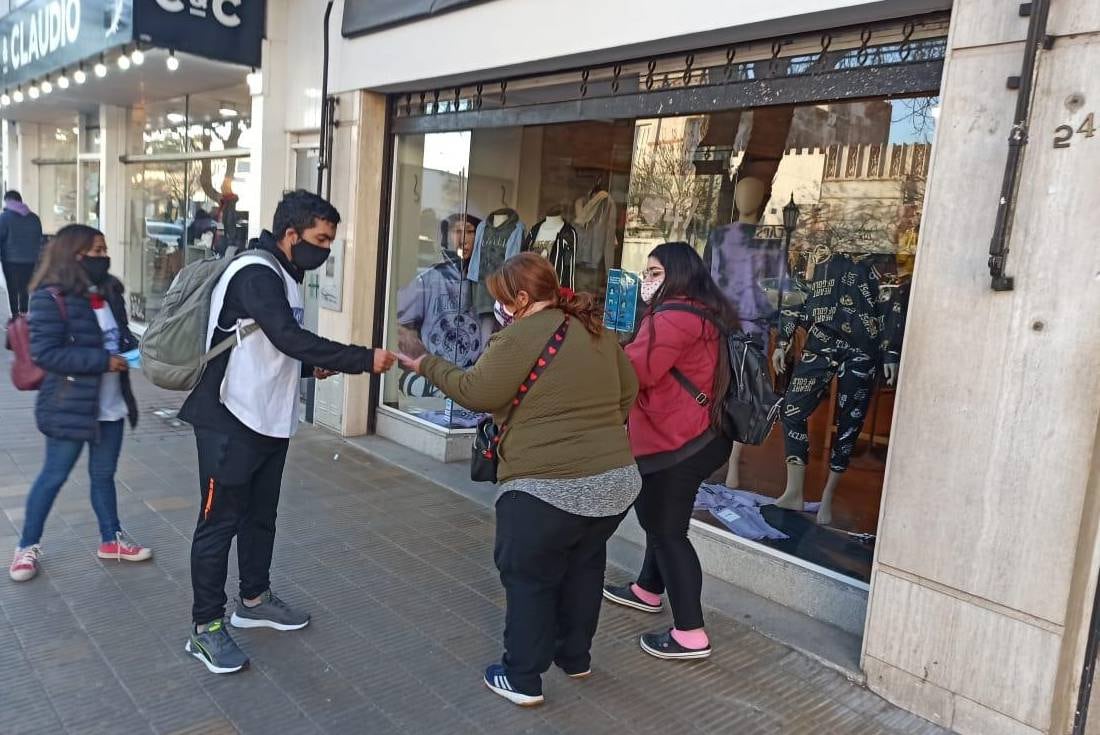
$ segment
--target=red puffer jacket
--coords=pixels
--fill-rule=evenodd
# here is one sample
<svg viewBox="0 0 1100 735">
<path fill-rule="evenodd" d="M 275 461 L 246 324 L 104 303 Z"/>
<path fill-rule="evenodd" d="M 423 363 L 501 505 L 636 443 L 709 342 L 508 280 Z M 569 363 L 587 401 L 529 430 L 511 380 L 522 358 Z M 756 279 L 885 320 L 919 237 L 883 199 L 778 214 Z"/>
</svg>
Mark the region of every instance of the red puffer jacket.
<svg viewBox="0 0 1100 735">
<path fill-rule="evenodd" d="M 628 427 L 632 450 L 635 457 L 675 451 L 701 436 L 710 426 L 709 408 L 699 405 L 670 372 L 673 367 L 677 368 L 695 385 L 710 392 L 718 365 L 719 332 L 713 324 L 692 313 L 681 311 L 664 311 L 645 318 L 641 324 L 634 342 L 626 347 L 626 352 L 636 372 L 640 386 L 638 398 L 629 416 Z M 697 306 L 690 301 L 681 302 Z"/>
</svg>

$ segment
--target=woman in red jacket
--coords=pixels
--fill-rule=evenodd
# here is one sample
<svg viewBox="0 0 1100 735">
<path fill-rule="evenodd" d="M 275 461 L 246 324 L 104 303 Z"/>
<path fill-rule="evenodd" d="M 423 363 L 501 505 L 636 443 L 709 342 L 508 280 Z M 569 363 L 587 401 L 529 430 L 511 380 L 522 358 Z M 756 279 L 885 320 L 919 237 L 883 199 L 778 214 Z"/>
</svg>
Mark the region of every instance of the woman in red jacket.
<svg viewBox="0 0 1100 735">
<path fill-rule="evenodd" d="M 702 569 L 687 533 L 699 485 L 727 461 L 732 446 L 721 430 L 722 401 L 728 388 L 729 376 L 723 330 L 736 323 L 733 310 L 719 290 L 700 256 L 687 243 L 675 242 L 659 245 L 650 255 L 640 294 L 649 307 L 634 342 L 625 349 L 640 382 L 640 393 L 628 421 L 631 445 L 644 480 L 634 508 L 647 537 L 644 563 L 635 583 L 624 587 L 606 586 L 603 595 L 612 602 L 654 614 L 662 609 L 661 595 L 667 592 L 676 627 L 640 637 L 642 650 L 661 659 L 696 659 L 709 657 L 711 648 L 705 632 L 701 605 Z M 689 383 L 704 394 L 687 387 Z"/>
</svg>

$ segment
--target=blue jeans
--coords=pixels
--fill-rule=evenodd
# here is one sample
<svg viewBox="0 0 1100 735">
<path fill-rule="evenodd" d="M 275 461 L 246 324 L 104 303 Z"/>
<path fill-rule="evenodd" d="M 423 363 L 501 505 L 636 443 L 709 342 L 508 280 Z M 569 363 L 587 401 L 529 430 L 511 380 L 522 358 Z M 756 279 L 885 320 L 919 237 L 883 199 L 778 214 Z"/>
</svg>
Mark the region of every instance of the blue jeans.
<svg viewBox="0 0 1100 735">
<path fill-rule="evenodd" d="M 121 530 L 117 512 L 116 488 L 114 479 L 122 444 L 125 420 L 112 422 L 99 422 L 99 442 L 88 442 L 47 438 L 45 464 L 31 489 L 27 499 L 23 533 L 19 546 L 24 547 L 39 543 L 48 514 L 62 486 L 66 482 L 82 451 L 85 443 L 89 445 L 89 474 L 91 485 L 91 503 L 97 518 L 102 542 L 114 541 L 116 532 Z"/>
</svg>

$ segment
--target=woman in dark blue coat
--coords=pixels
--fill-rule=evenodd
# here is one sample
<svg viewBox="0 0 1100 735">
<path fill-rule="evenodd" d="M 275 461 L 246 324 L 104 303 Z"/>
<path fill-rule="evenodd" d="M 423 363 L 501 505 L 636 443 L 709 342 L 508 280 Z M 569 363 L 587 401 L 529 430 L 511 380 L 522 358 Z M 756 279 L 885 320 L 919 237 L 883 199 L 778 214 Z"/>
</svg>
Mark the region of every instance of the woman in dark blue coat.
<svg viewBox="0 0 1100 735">
<path fill-rule="evenodd" d="M 61 229 L 45 251 L 31 284 L 29 321 L 31 357 L 47 373 L 37 398 L 35 414 L 38 428 L 46 437 L 46 460 L 28 495 L 22 536 L 9 570 L 12 580 L 25 582 L 35 576 L 39 570 L 40 541 L 48 512 L 86 444 L 88 446 L 92 505 L 98 521 L 101 538 L 98 557 L 139 562 L 152 557 L 152 551 L 134 542 L 122 529 L 118 519 L 115 476 L 126 420 L 136 427 L 137 410 L 123 353 L 138 346 L 128 327 L 121 283 L 109 274 L 110 261 L 102 232 L 83 225 L 70 225 Z"/>
</svg>

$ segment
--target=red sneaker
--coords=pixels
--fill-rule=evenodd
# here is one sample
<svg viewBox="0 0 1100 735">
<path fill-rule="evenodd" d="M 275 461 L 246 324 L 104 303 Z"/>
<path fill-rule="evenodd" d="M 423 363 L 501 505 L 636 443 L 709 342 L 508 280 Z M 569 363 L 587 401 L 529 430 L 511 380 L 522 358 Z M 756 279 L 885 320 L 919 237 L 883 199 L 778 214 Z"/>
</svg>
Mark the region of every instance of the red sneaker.
<svg viewBox="0 0 1100 735">
<path fill-rule="evenodd" d="M 123 531 L 118 531 L 114 541 L 101 543 L 97 552 L 97 556 L 102 559 L 114 559 L 118 561 L 142 561 L 150 559 L 153 554 L 152 550 L 138 544 Z"/>
<path fill-rule="evenodd" d="M 40 546 L 36 544 L 25 548 L 16 548 L 12 562 L 9 568 L 9 574 L 12 580 L 19 582 L 28 581 L 36 576 L 39 570 L 38 559 L 41 553 Z"/>
</svg>

